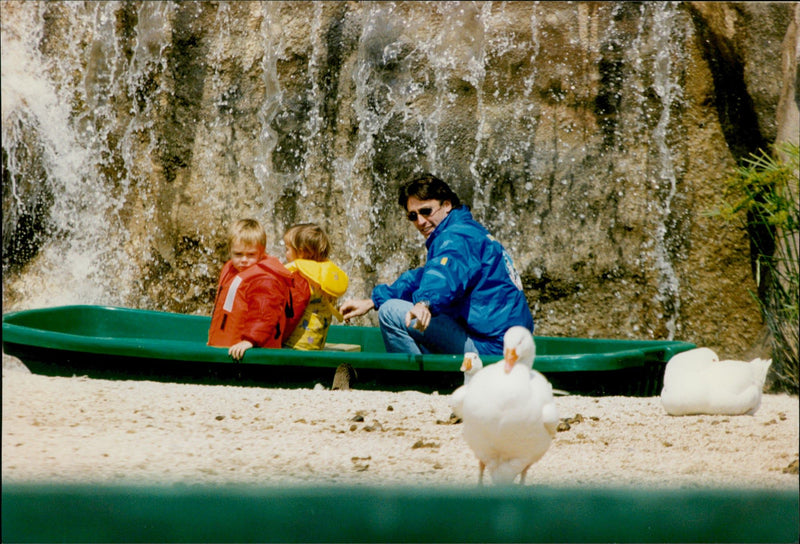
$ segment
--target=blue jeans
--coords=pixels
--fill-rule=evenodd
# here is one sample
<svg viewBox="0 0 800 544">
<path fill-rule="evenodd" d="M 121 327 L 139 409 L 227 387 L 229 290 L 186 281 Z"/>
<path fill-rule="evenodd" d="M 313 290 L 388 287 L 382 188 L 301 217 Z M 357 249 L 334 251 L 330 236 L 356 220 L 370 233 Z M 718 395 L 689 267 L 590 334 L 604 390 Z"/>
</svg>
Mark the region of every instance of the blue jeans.
<svg viewBox="0 0 800 544">
<path fill-rule="evenodd" d="M 413 303 L 398 299 L 390 299 L 382 304 L 378 311 L 380 328 L 387 352 L 418 354 L 431 353 L 460 354 L 479 351 L 473 341 L 467 334 L 463 327 L 447 315 L 441 314 L 431 318 L 428 328 L 423 333 L 414 328 L 405 326 L 405 315 L 412 308 Z"/>
</svg>

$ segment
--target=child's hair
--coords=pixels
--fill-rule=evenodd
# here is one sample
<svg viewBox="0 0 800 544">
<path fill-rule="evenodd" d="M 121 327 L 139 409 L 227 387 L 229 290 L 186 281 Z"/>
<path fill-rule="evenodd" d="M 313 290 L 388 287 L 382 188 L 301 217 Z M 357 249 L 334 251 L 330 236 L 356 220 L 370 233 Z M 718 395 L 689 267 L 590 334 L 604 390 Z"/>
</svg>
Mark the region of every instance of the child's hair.
<svg viewBox="0 0 800 544">
<path fill-rule="evenodd" d="M 317 225 L 312 223 L 296 224 L 288 229 L 284 236 L 284 242 L 296 251 L 297 257 L 317 261 L 327 261 L 330 250 L 330 243 L 326 233 Z"/>
<path fill-rule="evenodd" d="M 266 248 L 266 232 L 260 223 L 254 219 L 242 219 L 234 223 L 229 232 L 229 241 L 231 244 L 236 241 L 244 243 L 248 245 L 256 245 L 262 248 Z"/>
</svg>

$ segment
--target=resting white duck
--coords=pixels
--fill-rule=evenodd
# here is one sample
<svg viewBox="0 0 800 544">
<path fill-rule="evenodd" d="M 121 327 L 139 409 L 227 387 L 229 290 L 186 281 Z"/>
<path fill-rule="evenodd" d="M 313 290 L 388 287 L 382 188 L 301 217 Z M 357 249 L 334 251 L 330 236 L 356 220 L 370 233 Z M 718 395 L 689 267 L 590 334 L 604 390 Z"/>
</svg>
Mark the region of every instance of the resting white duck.
<svg viewBox="0 0 800 544">
<path fill-rule="evenodd" d="M 771 359 L 755 359 L 749 362 L 729 360 L 720 361 L 716 353 L 708 348 L 702 347 L 686 351 L 673 356 L 666 365 L 661 400 L 663 406 L 668 414 L 676 416 L 697 414 L 720 415 L 754 415 L 760 406 L 764 384 Z"/>
<path fill-rule="evenodd" d="M 472 377 L 466 387 L 462 405 L 464 438 L 479 460 L 479 484 L 483 483 L 484 472 L 487 468 L 493 482 L 500 485 L 512 484 L 520 475 L 520 485 L 524 484 L 528 469 L 546 453 L 555 435 L 559 420 L 551 385 L 542 374 L 532 369 L 535 352 L 535 343 L 530 331 L 523 327 L 511 327 L 504 336 L 504 360 L 486 366 Z"/>
<path fill-rule="evenodd" d="M 463 413 L 462 409 L 464 396 L 466 395 L 467 387 L 471 379 L 483 366 L 482 361 L 478 353 L 472 352 L 466 352 L 460 370 L 464 375 L 464 384 L 455 390 L 450 397 L 450 405 L 455 416 L 462 419 Z"/>
</svg>

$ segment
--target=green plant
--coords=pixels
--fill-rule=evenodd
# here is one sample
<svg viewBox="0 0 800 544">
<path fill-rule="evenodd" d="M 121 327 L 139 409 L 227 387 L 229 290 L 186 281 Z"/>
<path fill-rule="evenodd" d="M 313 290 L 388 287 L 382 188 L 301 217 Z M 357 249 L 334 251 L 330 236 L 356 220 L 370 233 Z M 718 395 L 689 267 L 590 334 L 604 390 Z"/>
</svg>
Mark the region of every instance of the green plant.
<svg viewBox="0 0 800 544">
<path fill-rule="evenodd" d="M 800 383 L 798 368 L 798 346 L 799 342 L 798 301 L 800 293 L 800 272 L 798 266 L 800 215 L 800 188 L 798 178 L 799 149 L 797 144 L 784 143 L 776 147 L 774 155 L 761 150 L 751 155 L 728 177 L 725 195 L 726 203 L 718 213 L 727 220 L 745 215 L 750 236 L 755 276 L 758 287 L 757 299 L 772 338 L 772 365 L 770 369 L 772 389 L 797 394 Z"/>
</svg>

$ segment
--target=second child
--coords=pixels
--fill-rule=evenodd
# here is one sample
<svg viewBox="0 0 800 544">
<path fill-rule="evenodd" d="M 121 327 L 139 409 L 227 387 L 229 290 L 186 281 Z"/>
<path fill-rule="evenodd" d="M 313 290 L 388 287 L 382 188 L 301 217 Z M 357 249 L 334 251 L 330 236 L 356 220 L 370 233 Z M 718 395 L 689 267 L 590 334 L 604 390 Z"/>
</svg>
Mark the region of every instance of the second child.
<svg viewBox="0 0 800 544">
<path fill-rule="evenodd" d="M 343 317 L 336 307 L 336 300 L 346 292 L 349 280 L 344 271 L 328 259 L 330 244 L 328 237 L 320 227 L 313 223 L 297 224 L 286 231 L 284 241 L 286 248 L 287 268 L 298 273 L 307 280 L 310 287 L 310 299 L 300 322 L 283 346 L 301 350 L 320 350 L 325 346 L 328 330 L 334 317 L 341 321 Z"/>
</svg>

